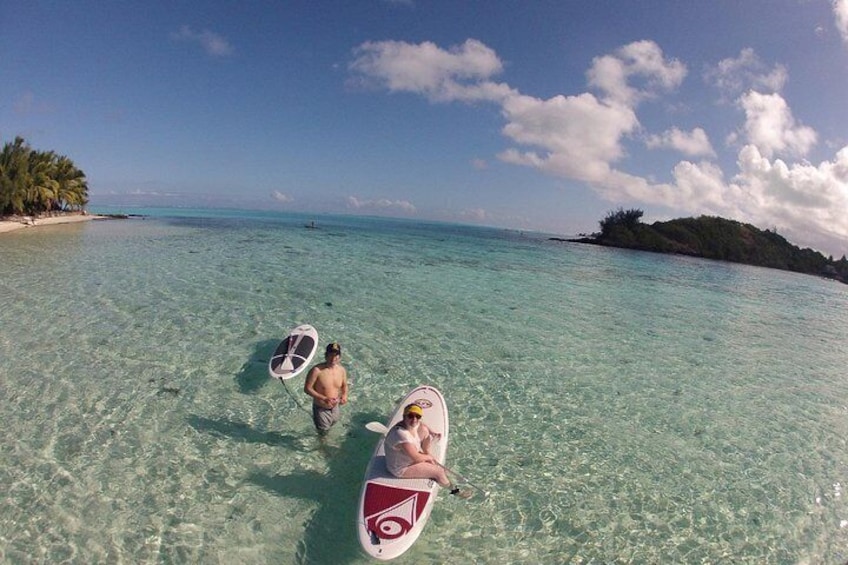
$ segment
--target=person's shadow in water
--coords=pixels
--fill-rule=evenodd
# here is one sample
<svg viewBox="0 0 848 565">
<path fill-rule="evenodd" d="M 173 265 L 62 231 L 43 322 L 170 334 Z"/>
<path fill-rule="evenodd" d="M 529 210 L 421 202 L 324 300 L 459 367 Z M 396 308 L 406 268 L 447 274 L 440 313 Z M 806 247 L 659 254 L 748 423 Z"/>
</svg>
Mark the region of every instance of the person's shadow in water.
<svg viewBox="0 0 848 565">
<path fill-rule="evenodd" d="M 301 436 L 269 431 L 261 431 L 253 428 L 248 424 L 241 422 L 229 420 L 217 420 L 195 415 L 189 415 L 187 421 L 189 425 L 199 431 L 215 436 L 248 443 L 259 443 L 291 450 L 303 452 L 312 450 L 303 446 Z"/>
<path fill-rule="evenodd" d="M 327 460 L 328 470 L 326 475 L 312 470 L 285 475 L 271 475 L 257 471 L 245 479 L 276 495 L 311 500 L 317 503 L 316 511 L 306 523 L 303 537 L 297 547 L 297 562 L 302 564 L 349 563 L 358 559 L 365 554 L 360 551 L 356 530 L 356 518 L 360 489 L 368 462 L 378 439 L 377 435 L 364 429 L 365 424 L 373 420 L 382 421 L 383 416 L 372 413 L 357 413 L 352 415 L 348 429 L 338 430 L 340 423 L 329 434 L 345 433 L 338 447 L 329 444 L 334 438 L 330 438 L 322 449 Z"/>
<path fill-rule="evenodd" d="M 236 381 L 240 392 L 244 394 L 250 394 L 257 391 L 268 383 L 271 379 L 268 372 L 268 364 L 270 359 L 281 340 L 269 340 L 260 341 L 254 346 L 254 350 L 250 357 L 242 366 L 236 377 Z"/>
</svg>

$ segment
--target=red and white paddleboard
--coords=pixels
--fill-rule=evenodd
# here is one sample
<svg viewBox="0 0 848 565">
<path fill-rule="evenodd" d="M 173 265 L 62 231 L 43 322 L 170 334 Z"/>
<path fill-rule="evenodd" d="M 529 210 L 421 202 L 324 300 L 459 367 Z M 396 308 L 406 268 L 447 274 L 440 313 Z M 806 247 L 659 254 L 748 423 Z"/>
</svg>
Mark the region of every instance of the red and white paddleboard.
<svg viewBox="0 0 848 565">
<path fill-rule="evenodd" d="M 357 518 L 358 536 L 363 549 L 372 557 L 383 561 L 398 557 L 410 548 L 420 535 L 428 519 L 440 487 L 435 481 L 427 479 L 399 479 L 389 473 L 385 464 L 384 436 L 382 436 L 367 467 L 364 483 L 361 490 Z M 422 386 L 413 390 L 398 404 L 387 425 L 388 430 L 402 419 L 404 407 L 410 403 L 417 403 L 423 410 L 423 422 L 434 432 L 442 435 L 430 450 L 440 463 L 444 464 L 448 442 L 449 421 L 446 403 L 441 393 L 433 387 Z"/>
</svg>

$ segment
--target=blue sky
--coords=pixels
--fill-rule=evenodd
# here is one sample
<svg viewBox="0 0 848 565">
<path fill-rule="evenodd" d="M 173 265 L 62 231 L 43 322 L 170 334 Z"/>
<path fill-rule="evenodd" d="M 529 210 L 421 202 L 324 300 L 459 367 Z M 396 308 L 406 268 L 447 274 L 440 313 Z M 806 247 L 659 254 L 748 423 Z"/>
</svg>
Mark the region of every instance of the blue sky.
<svg viewBox="0 0 848 565">
<path fill-rule="evenodd" d="M 87 174 L 92 204 L 239 207 L 319 213 L 371 214 L 489 225 L 570 235 L 596 231 L 603 215 L 620 207 L 644 209 L 646 222 L 708 213 L 776 230 L 794 243 L 841 257 L 848 245 L 848 0 L 584 1 L 451 1 L 395 0 L 252 2 L 53 2 L 7 0 L 0 5 L 0 138 L 5 143 L 21 135 L 34 147 L 67 155 Z"/>
</svg>

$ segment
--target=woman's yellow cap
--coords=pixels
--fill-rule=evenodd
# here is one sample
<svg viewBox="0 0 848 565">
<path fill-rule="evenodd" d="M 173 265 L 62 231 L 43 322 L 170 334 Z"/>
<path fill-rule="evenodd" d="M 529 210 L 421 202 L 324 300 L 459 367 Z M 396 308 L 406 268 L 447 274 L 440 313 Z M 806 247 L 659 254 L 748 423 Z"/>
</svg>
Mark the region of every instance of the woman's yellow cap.
<svg viewBox="0 0 848 565">
<path fill-rule="evenodd" d="M 423 410 L 419 405 L 415 404 L 410 404 L 405 407 L 404 411 L 404 415 L 410 414 L 410 413 L 418 415 L 423 417 Z"/>
</svg>

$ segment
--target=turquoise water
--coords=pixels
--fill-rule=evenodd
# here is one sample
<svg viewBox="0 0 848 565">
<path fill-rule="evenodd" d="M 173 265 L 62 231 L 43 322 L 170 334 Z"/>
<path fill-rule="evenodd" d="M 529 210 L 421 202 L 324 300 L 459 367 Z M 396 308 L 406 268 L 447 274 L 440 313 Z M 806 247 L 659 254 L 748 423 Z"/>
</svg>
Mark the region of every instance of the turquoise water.
<svg viewBox="0 0 848 565">
<path fill-rule="evenodd" d="M 146 217 L 20 230 L 0 236 L 0 438 L 0 561 L 11 563 L 367 563 L 356 538 L 354 519 L 360 482 L 376 438 L 363 424 L 386 418 L 398 399 L 419 383 L 437 386 L 448 399 L 452 425 L 448 464 L 492 495 L 461 501 L 442 495 L 420 540 L 398 563 L 843 563 L 848 560 L 848 348 L 848 286 L 813 277 L 717 262 L 551 242 L 539 235 L 489 229 L 359 218 L 294 216 L 226 211 L 153 211 Z M 288 329 L 304 322 L 316 326 L 322 342 L 339 340 L 353 382 L 351 400 L 325 446 L 316 439 L 298 378 L 287 389 L 267 377 L 267 360 Z"/>
</svg>

